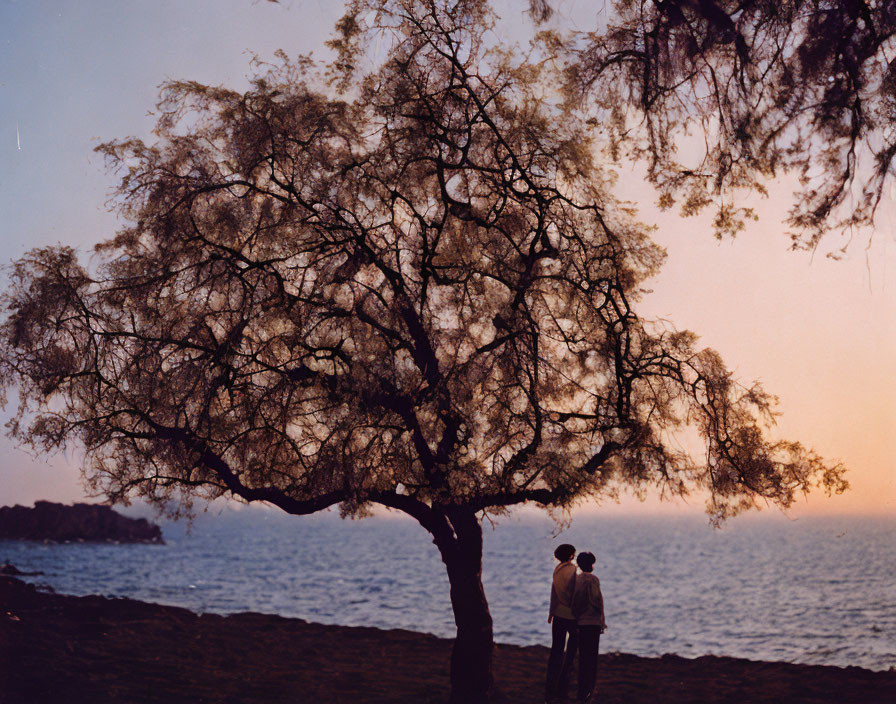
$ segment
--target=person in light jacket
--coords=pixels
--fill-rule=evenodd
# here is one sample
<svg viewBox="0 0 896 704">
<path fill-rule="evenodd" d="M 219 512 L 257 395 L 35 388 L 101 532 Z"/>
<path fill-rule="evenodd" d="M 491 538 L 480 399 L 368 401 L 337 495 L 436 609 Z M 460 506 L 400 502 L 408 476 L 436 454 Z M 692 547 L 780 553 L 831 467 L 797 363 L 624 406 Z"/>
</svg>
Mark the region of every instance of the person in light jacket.
<svg viewBox="0 0 896 704">
<path fill-rule="evenodd" d="M 554 556 L 559 562 L 553 574 L 549 606 L 548 624 L 552 624 L 552 644 L 548 663 L 545 696 L 547 703 L 565 699 L 570 674 L 577 649 L 577 626 L 571 609 L 576 577 L 576 568 L 572 561 L 575 554 L 575 548 L 568 544 L 562 544 L 555 549 Z"/>
<path fill-rule="evenodd" d="M 578 702 L 584 703 L 592 701 L 596 677 L 600 636 L 606 629 L 603 600 L 599 581 L 593 570 L 596 559 L 591 552 L 583 552 L 578 555 L 577 562 L 581 572 L 576 578 L 572 604 L 572 610 L 577 622 L 579 659 L 578 688 Z"/>
</svg>

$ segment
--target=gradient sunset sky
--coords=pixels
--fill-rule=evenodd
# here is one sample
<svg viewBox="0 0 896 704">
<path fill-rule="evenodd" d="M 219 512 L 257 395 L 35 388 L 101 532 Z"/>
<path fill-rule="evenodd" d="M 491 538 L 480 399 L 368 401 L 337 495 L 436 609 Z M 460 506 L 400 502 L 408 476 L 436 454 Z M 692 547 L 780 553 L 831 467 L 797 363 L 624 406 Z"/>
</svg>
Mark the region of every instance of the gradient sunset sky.
<svg viewBox="0 0 896 704">
<path fill-rule="evenodd" d="M 774 434 L 803 442 L 830 460 L 842 460 L 850 469 L 851 492 L 831 499 L 814 494 L 788 513 L 796 517 L 812 513 L 896 514 L 896 468 L 892 448 L 896 433 L 896 193 L 883 206 L 874 236 L 858 235 L 840 262 L 824 256 L 843 242 L 833 237 L 814 254 L 790 252 L 782 221 L 794 186 L 785 180 L 770 185 L 771 198 L 754 202 L 762 217 L 734 241 L 715 242 L 706 218 L 683 219 L 654 209 L 655 197 L 635 173 L 621 173 L 621 194 L 642 203 L 641 219 L 658 225 L 654 238 L 669 251 L 662 273 L 648 284 L 653 290 L 638 309 L 645 317 L 661 317 L 701 335 L 701 344 L 717 349 L 745 383 L 758 379 L 780 399 L 781 416 Z M 104 205 L 115 180 L 92 149 L 101 141 L 133 135 L 149 140 L 158 87 L 164 80 L 181 78 L 245 89 L 252 54 L 271 61 L 276 50 L 327 57 L 322 45 L 342 7 L 336 0 L 287 0 L 279 4 L 246 0 L 159 0 L 152 2 L 113 2 L 94 0 L 0 0 L 0 223 L 4 264 L 38 245 L 72 244 L 87 254 L 95 243 L 112 236 L 117 224 Z M 0 441 L 0 506 L 43 499 L 69 502 L 86 498 L 79 482 L 78 455 L 34 458 L 4 437 Z M 557 23 L 596 24 L 594 2 L 560 2 Z M 600 508 L 614 512 L 703 510 L 697 497 L 687 505 L 625 502 Z M 502 14 L 510 26 L 523 26 L 523 2 L 502 2 Z"/>
</svg>

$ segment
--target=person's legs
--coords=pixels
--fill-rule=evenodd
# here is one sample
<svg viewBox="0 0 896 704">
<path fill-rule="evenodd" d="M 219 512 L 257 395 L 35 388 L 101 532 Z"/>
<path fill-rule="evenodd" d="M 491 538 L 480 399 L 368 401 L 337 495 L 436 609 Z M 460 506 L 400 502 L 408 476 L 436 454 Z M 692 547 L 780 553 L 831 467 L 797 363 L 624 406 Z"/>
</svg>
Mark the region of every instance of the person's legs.
<svg viewBox="0 0 896 704">
<path fill-rule="evenodd" d="M 574 662 L 579 646 L 579 638 L 578 629 L 575 621 L 568 621 L 567 626 L 569 634 L 557 688 L 557 692 L 561 697 L 565 697 L 568 691 L 570 676 L 573 670 Z"/>
<path fill-rule="evenodd" d="M 579 626 L 579 658 L 578 699 L 580 703 L 588 702 L 592 697 L 596 680 L 597 660 L 599 648 L 600 626 Z"/>
<path fill-rule="evenodd" d="M 548 701 L 555 699 L 561 693 L 565 693 L 565 685 L 568 681 L 568 671 L 567 660 L 565 656 L 571 646 L 574 647 L 576 642 L 576 631 L 575 622 L 567 619 L 554 617 L 552 624 L 552 644 L 548 663 L 545 696 Z M 564 682 L 564 672 L 567 672 L 567 678 Z M 570 645 L 566 643 L 569 637 Z"/>
</svg>

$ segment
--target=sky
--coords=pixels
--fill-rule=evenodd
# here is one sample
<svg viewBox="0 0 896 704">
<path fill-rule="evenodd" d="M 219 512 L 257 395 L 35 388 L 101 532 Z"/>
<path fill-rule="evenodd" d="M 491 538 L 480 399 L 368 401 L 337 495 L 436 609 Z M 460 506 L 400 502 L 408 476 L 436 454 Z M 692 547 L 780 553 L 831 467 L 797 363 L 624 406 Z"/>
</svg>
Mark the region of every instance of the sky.
<svg viewBox="0 0 896 704">
<path fill-rule="evenodd" d="M 829 459 L 847 464 L 852 491 L 831 499 L 815 493 L 787 513 L 795 517 L 810 514 L 894 514 L 896 510 L 896 464 L 889 449 L 896 430 L 896 264 L 896 202 L 886 201 L 877 233 L 853 243 L 845 259 L 836 262 L 823 255 L 840 244 L 832 240 L 815 253 L 791 253 L 782 223 L 793 187 L 787 180 L 770 185 L 771 197 L 753 203 L 762 216 L 734 241 L 715 242 L 707 219 L 656 212 L 653 194 L 634 171 L 621 173 L 621 195 L 642 204 L 641 219 L 656 224 L 655 239 L 668 250 L 667 262 L 640 306 L 641 315 L 664 318 L 699 334 L 702 345 L 717 349 L 743 382 L 758 380 L 781 400 L 775 436 L 799 440 Z M 3 266 L 37 245 L 70 244 L 85 252 L 114 233 L 117 222 L 104 206 L 115 180 L 92 149 L 101 141 L 133 135 L 149 140 L 158 88 L 164 80 L 184 78 L 245 89 L 252 55 L 271 60 L 276 49 L 325 57 L 323 44 L 341 8 L 336 0 L 286 0 L 278 4 L 249 0 L 121 0 L 0 0 L 0 235 Z M 0 439 L 0 506 L 43 499 L 68 502 L 84 499 L 76 452 L 65 456 L 33 457 L 4 437 Z M 702 511 L 702 500 L 664 504 L 652 499 L 643 504 L 628 499 L 587 509 L 617 513 Z M 557 22 L 589 23 L 596 5 L 586 0 L 560 2 Z M 514 26 L 525 22 L 520 9 L 508 0 L 502 3 L 504 17 Z"/>
</svg>

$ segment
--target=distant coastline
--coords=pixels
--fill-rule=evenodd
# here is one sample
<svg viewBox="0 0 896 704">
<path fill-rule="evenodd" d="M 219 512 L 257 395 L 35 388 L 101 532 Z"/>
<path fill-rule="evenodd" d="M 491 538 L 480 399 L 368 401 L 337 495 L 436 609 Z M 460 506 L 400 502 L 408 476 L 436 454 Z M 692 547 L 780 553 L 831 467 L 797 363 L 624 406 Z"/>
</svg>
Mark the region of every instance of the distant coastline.
<svg viewBox="0 0 896 704">
<path fill-rule="evenodd" d="M 137 519 L 125 517 L 106 505 L 77 503 L 71 506 L 47 501 L 36 501 L 33 507 L 17 505 L 0 507 L 0 539 L 61 542 L 72 541 L 164 544 L 160 527 L 142 518 Z"/>
</svg>

